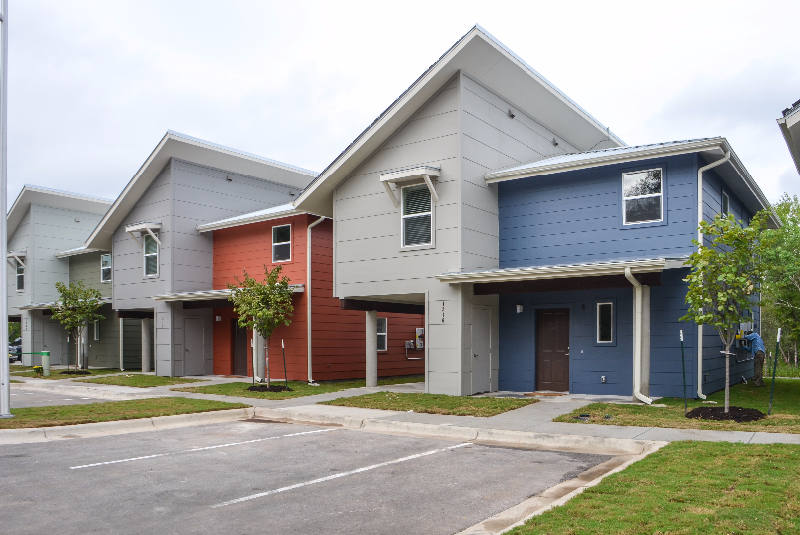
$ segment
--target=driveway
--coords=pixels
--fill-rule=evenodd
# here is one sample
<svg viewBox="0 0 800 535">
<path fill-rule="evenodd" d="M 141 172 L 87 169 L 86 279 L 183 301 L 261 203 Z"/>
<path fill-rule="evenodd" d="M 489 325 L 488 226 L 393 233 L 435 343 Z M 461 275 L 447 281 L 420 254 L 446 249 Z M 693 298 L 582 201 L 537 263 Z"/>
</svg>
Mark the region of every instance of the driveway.
<svg viewBox="0 0 800 535">
<path fill-rule="evenodd" d="M 453 534 L 605 461 L 609 456 L 525 450 L 406 436 L 381 435 L 335 427 L 280 423 L 261 420 L 56 442 L 4 446 L 0 459 L 0 515 L 5 533 L 174 533 L 387 534 L 406 533 Z"/>
</svg>

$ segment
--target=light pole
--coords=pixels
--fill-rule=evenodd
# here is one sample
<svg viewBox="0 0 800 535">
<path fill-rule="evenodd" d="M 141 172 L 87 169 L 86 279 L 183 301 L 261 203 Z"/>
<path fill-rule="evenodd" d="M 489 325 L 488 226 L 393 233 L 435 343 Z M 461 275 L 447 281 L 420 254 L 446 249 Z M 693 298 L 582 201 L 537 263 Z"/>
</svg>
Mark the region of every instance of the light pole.
<svg viewBox="0 0 800 535">
<path fill-rule="evenodd" d="M 0 278 L 2 291 L 0 293 L 0 332 L 3 340 L 2 347 L 2 358 L 0 362 L 0 418 L 9 418 L 13 417 L 10 411 L 10 366 L 8 354 L 8 301 L 7 296 L 8 274 L 7 249 L 7 216 L 0 218 Z M 0 60 L 1 64 L 0 69 L 0 204 L 3 212 L 7 212 L 7 107 L 8 53 L 8 0 L 2 0 L 0 18 Z"/>
</svg>

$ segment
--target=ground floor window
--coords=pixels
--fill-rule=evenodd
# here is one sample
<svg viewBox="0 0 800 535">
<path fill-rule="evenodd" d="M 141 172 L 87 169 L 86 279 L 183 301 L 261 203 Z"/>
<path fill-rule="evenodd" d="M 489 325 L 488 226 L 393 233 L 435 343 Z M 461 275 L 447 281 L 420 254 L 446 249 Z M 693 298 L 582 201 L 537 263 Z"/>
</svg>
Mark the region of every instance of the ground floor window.
<svg viewBox="0 0 800 535">
<path fill-rule="evenodd" d="M 613 340 L 613 302 L 597 302 L 597 343 L 611 343 Z"/>
<path fill-rule="evenodd" d="M 378 317 L 377 320 L 377 351 L 387 351 L 387 338 L 388 334 L 387 327 L 387 318 L 382 318 Z"/>
</svg>

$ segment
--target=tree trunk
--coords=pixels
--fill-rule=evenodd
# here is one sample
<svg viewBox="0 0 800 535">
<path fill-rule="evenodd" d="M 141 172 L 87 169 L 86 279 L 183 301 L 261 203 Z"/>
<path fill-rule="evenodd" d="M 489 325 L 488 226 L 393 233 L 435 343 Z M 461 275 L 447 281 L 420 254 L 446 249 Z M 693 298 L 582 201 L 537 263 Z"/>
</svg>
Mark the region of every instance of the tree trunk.
<svg viewBox="0 0 800 535">
<path fill-rule="evenodd" d="M 265 373 L 267 385 L 268 389 L 271 383 L 270 382 L 269 361 L 268 348 L 268 341 L 266 338 L 264 343 L 265 361 Z"/>
<path fill-rule="evenodd" d="M 726 361 L 725 366 L 725 391 L 724 410 L 725 414 L 729 412 L 730 394 L 730 349 L 731 348 L 730 344 L 726 344 L 726 352 L 725 357 Z"/>
<path fill-rule="evenodd" d="M 79 370 L 78 369 L 78 364 L 80 360 L 80 344 L 79 339 L 80 341 L 80 336 L 78 335 L 79 336 L 75 336 L 76 346 L 76 364 L 75 371 Z"/>
</svg>

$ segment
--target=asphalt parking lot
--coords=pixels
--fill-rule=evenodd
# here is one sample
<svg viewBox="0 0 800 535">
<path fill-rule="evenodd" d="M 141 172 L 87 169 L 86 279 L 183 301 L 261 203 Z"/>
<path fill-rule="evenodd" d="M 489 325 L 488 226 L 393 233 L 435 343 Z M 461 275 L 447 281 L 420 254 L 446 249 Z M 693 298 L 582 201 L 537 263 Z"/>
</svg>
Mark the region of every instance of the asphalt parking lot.
<svg viewBox="0 0 800 535">
<path fill-rule="evenodd" d="M 0 456 L 0 531 L 7 533 L 122 533 L 338 534 L 455 533 L 510 507 L 605 460 L 608 456 L 526 450 L 414 437 L 377 434 L 341 428 L 271 422 L 242 421 L 214 425 L 54 442 L 3 446 Z"/>
<path fill-rule="evenodd" d="M 109 400 L 89 397 L 78 395 L 68 395 L 45 392 L 37 392 L 15 388 L 12 383 L 10 402 L 12 408 L 18 408 L 37 407 L 57 405 L 69 405 L 94 403 L 107 401 Z"/>
</svg>

